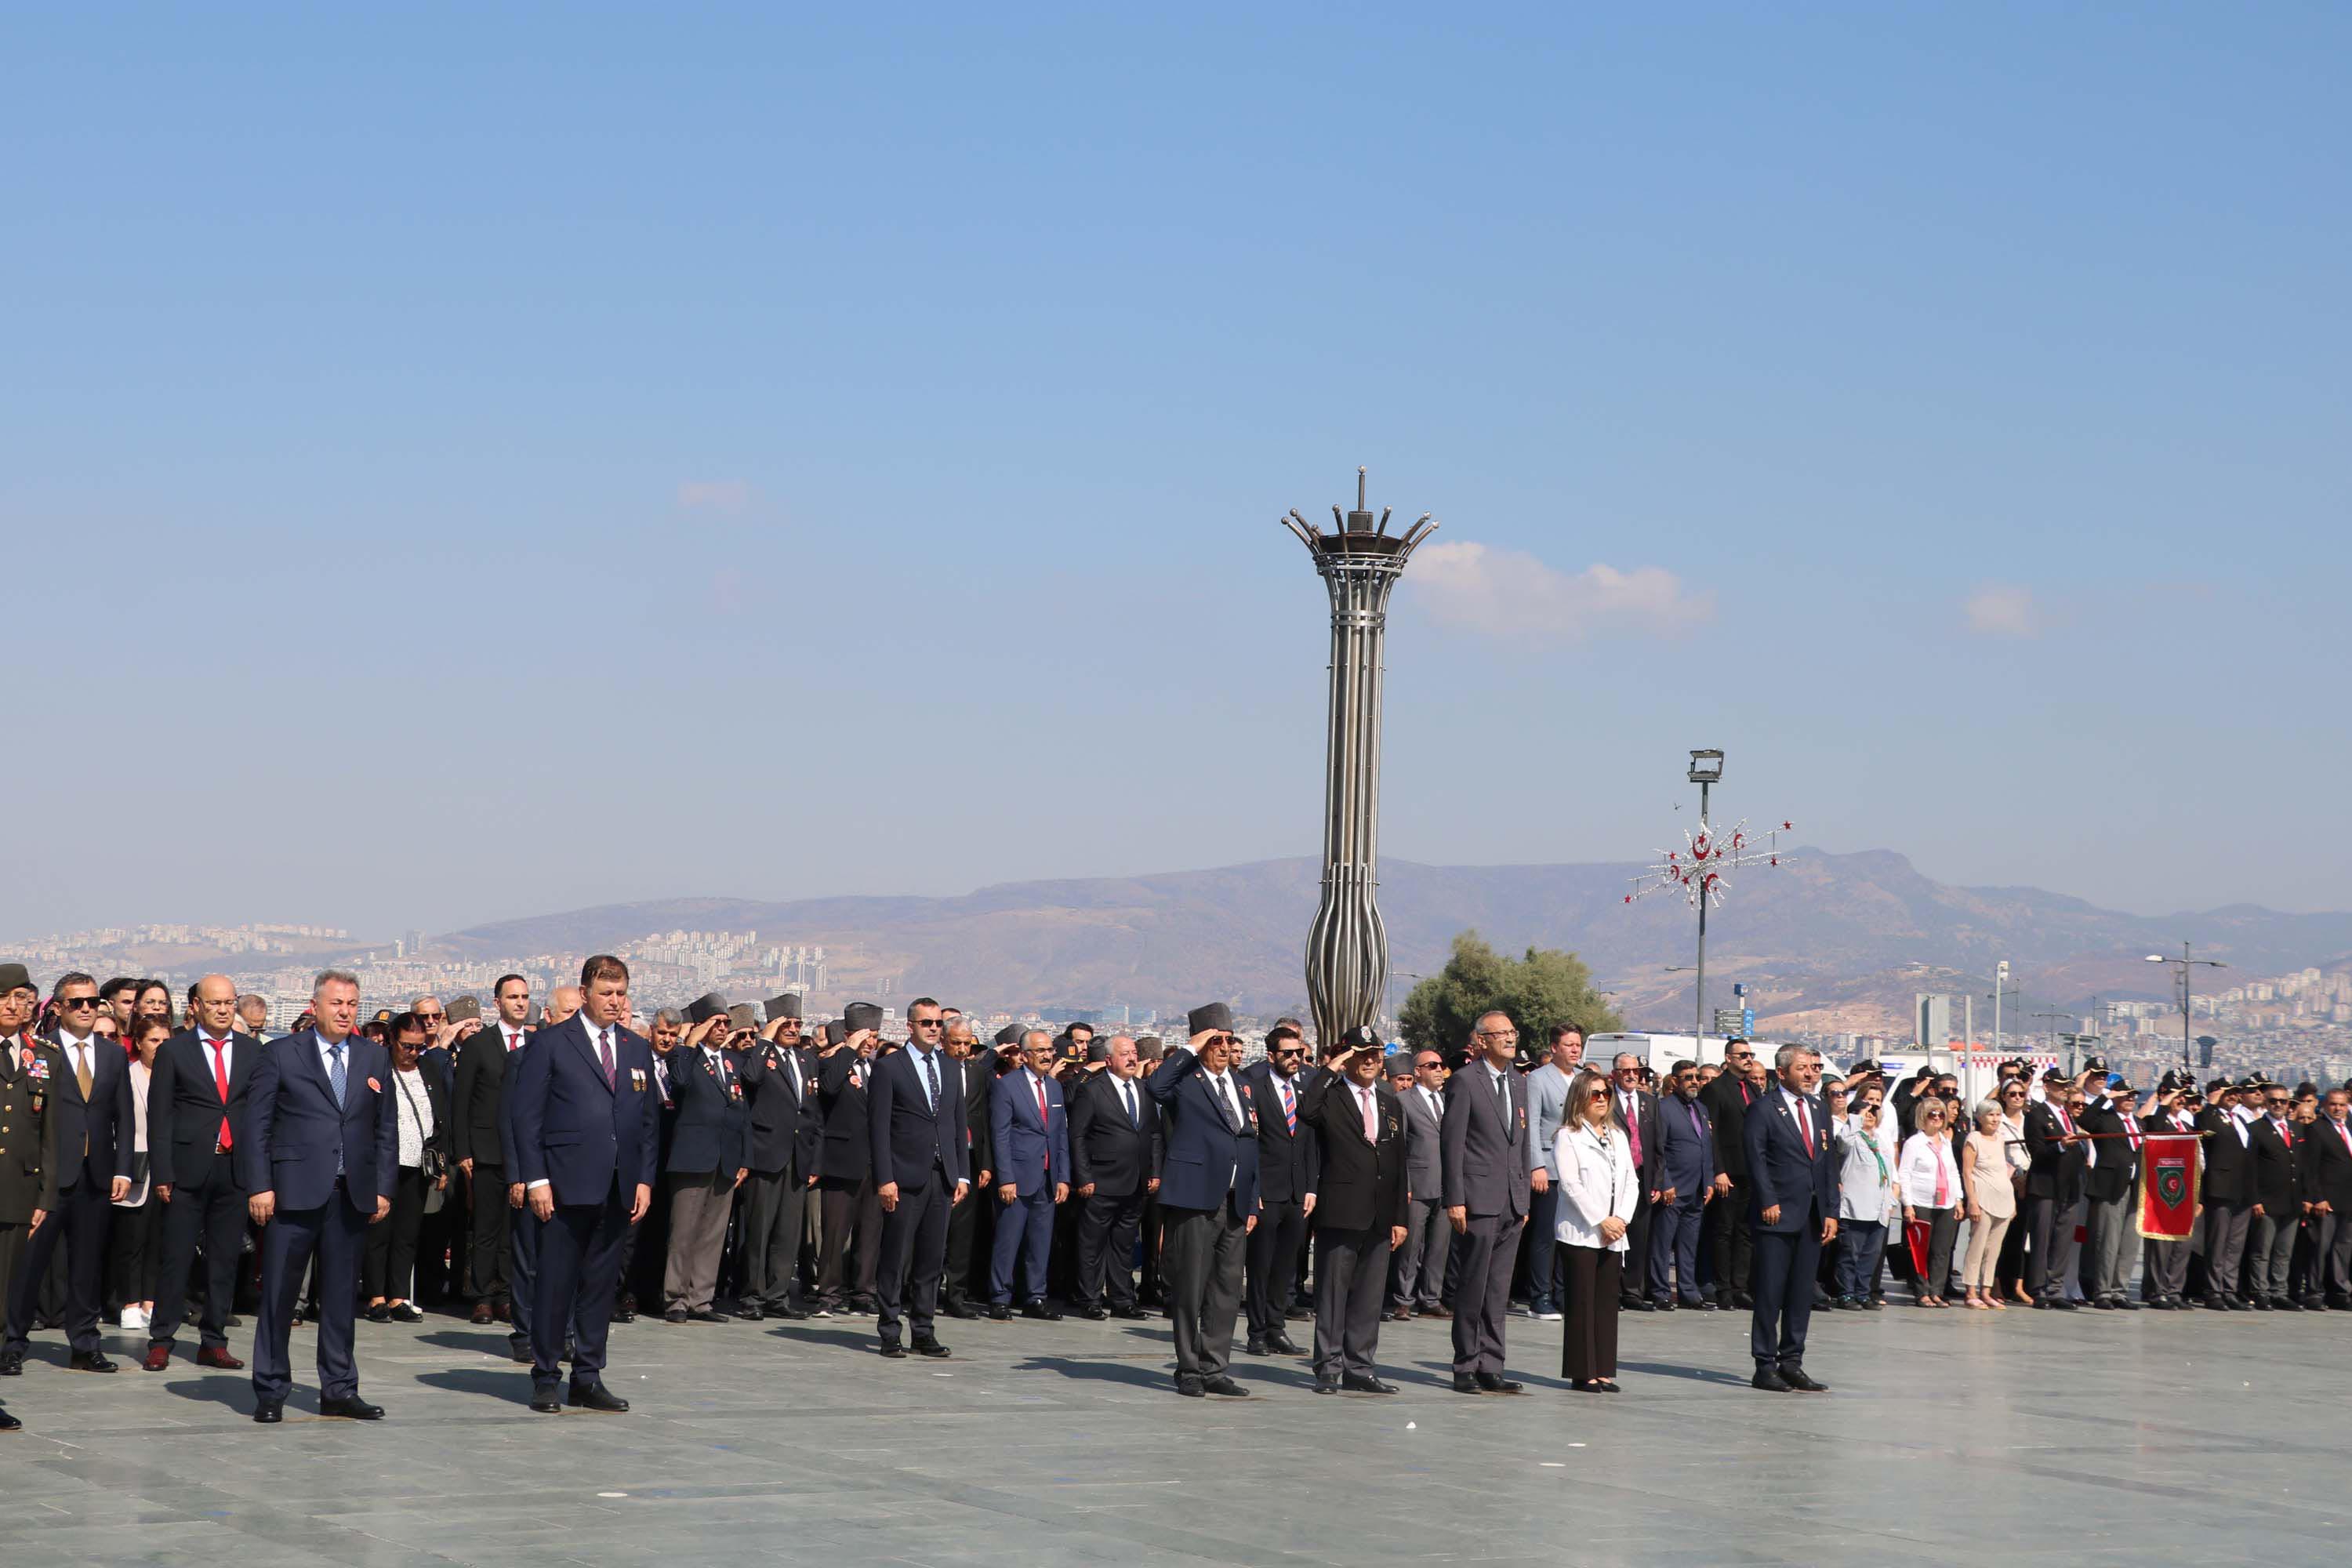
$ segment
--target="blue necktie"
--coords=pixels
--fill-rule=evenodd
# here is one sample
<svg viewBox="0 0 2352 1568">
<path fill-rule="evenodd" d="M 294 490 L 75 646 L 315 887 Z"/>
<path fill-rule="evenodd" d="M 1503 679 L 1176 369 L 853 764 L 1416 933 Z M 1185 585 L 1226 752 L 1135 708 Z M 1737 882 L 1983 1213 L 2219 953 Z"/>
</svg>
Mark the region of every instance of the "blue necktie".
<svg viewBox="0 0 2352 1568">
<path fill-rule="evenodd" d="M 343 1054 L 344 1045 L 339 1042 L 330 1046 L 331 1059 L 330 1071 L 331 1086 L 339 1108 L 344 1108 L 346 1101 L 347 1076 Z"/>
</svg>

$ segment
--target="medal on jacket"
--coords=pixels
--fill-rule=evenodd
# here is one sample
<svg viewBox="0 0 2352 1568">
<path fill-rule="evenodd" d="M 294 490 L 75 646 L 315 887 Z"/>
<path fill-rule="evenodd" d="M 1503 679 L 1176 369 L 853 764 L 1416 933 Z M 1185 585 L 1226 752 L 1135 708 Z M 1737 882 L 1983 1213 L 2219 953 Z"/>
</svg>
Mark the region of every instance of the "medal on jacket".
<svg viewBox="0 0 2352 1568">
<path fill-rule="evenodd" d="M 631 1087 L 635 1092 L 643 1092 L 646 1087 L 646 1075 L 644 1069 L 633 1068 L 630 1070 Z"/>
</svg>

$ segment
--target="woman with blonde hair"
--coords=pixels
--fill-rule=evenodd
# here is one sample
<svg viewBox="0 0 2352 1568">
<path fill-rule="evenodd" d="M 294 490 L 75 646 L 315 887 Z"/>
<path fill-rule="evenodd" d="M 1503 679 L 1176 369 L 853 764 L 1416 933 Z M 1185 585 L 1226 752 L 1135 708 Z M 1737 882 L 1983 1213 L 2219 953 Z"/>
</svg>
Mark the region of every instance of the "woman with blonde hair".
<svg viewBox="0 0 2352 1568">
<path fill-rule="evenodd" d="M 1562 1187 L 1555 1228 L 1563 1281 L 1563 1374 L 1579 1392 L 1620 1393 L 1614 1378 L 1622 1262 L 1629 1247 L 1627 1233 L 1641 1194 L 1625 1133 L 1613 1121 L 1609 1078 L 1586 1068 L 1572 1079 L 1554 1148 Z"/>
</svg>

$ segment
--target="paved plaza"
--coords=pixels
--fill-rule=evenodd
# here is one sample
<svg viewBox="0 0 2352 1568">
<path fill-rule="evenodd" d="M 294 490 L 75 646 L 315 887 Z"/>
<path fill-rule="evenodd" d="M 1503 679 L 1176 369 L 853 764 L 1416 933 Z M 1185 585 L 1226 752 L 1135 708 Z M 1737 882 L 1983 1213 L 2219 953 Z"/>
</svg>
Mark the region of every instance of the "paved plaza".
<svg viewBox="0 0 2352 1568">
<path fill-rule="evenodd" d="M 636 1404 L 629 1415 L 533 1415 L 499 1333 L 440 1318 L 415 1327 L 360 1325 L 363 1392 L 391 1412 L 374 1426 L 316 1418 L 309 1329 L 297 1331 L 298 1392 L 281 1428 L 257 1427 L 244 1375 L 136 1370 L 134 1337 L 110 1335 L 120 1374 L 68 1374 L 58 1335 L 42 1335 L 25 1375 L 0 1387 L 27 1431 L 1 1440 L 0 1563 L 41 1568 L 157 1562 L 192 1568 L 337 1564 L 755 1563 L 1091 1565 L 1520 1563 L 1985 1565 L 2342 1563 L 2352 1531 L 2352 1419 L 2341 1383 L 2352 1317 L 1885 1310 L 1819 1319 L 1810 1368 L 1834 1386 L 1828 1396 L 1768 1395 L 1748 1390 L 1744 1315 L 1628 1316 L 1619 1397 L 1571 1394 L 1558 1378 L 1559 1325 L 1511 1321 L 1511 1363 L 1528 1396 L 1465 1398 L 1448 1388 L 1446 1324 L 1387 1325 L 1382 1363 L 1402 1394 L 1314 1396 L 1303 1361 L 1237 1359 L 1251 1401 L 1183 1400 L 1171 1392 L 1166 1323 L 941 1323 L 955 1360 L 882 1362 L 865 1321 L 672 1327 L 650 1319 L 615 1331 L 610 1385 Z"/>
</svg>

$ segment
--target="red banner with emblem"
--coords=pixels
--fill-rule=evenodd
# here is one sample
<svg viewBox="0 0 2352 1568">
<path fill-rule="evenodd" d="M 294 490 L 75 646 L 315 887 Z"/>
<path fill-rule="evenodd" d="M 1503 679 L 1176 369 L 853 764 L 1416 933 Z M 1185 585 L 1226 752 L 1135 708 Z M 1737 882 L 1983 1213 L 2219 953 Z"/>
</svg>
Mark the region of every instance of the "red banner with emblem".
<svg viewBox="0 0 2352 1568">
<path fill-rule="evenodd" d="M 2200 1141 L 2196 1133 L 2150 1134 L 2147 1137 L 2141 1153 L 2141 1201 L 2137 1229 L 2144 1238 L 2176 1242 L 2190 1237 L 2197 1214 L 2201 1153 Z"/>
</svg>

